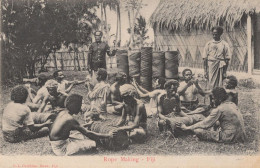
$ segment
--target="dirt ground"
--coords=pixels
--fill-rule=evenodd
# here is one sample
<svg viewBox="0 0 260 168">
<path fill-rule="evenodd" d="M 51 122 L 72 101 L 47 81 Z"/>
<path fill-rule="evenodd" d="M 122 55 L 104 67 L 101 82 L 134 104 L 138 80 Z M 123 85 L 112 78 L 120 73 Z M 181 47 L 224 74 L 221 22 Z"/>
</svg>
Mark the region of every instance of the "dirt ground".
<svg viewBox="0 0 260 168">
<path fill-rule="evenodd" d="M 143 144 L 131 144 L 126 150 L 116 151 L 110 151 L 100 148 L 97 153 L 92 154 L 95 155 L 143 155 L 147 154 L 152 155 L 254 155 L 258 152 L 259 144 L 259 125 L 260 93 L 260 89 L 251 89 L 244 87 L 238 88 L 239 96 L 239 107 L 244 118 L 247 137 L 247 141 L 244 143 L 228 144 L 224 144 L 209 142 L 198 141 L 196 138 L 191 135 L 187 135 L 176 138 L 166 138 L 159 135 L 157 125 L 157 118 L 148 118 L 148 136 L 147 141 Z M 2 131 L 0 131 L 0 144 L 1 154 L 6 155 L 54 155 L 50 146 L 48 137 L 44 137 L 14 144 L 8 143 L 3 140 Z M 7 103 L 10 102 L 10 95 L 11 87 L 3 87 L 2 92 L 0 117 L 2 121 L 3 110 Z M 64 72 L 68 80 L 76 79 L 80 80 L 85 78 L 86 74 L 85 72 Z M 85 97 L 87 93 L 83 85 L 74 87 L 71 93 L 77 93 Z M 74 117 L 79 120 L 82 120 L 82 115 L 79 115 Z"/>
</svg>

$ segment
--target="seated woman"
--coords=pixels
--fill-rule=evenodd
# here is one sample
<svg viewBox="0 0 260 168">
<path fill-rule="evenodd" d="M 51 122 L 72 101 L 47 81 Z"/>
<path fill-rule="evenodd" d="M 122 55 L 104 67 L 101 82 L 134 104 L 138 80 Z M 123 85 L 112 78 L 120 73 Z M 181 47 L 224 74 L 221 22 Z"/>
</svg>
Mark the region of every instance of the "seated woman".
<svg viewBox="0 0 260 168">
<path fill-rule="evenodd" d="M 96 141 L 101 138 L 105 138 L 112 137 L 116 136 L 116 131 L 109 134 L 102 134 L 93 132 L 86 129 L 80 125 L 78 121 L 73 118 L 73 114 L 77 115 L 80 111 L 82 103 L 82 96 L 75 94 L 71 94 L 73 95 L 68 96 L 65 102 L 66 109 L 60 112 L 56 118 L 53 124 L 50 128 L 50 132 L 49 136 L 52 149 L 55 154 L 59 156 L 70 155 L 80 154 L 92 152 L 96 147 Z M 74 134 L 70 131 L 79 131 Z"/>
<path fill-rule="evenodd" d="M 147 117 L 146 110 L 143 103 L 139 100 L 134 97 L 138 95 L 134 86 L 129 84 L 124 84 L 124 85 L 120 87 L 120 93 L 125 105 L 123 109 L 121 118 L 116 126 L 118 127 L 118 131 L 122 130 L 126 131 L 130 131 L 129 137 L 133 142 L 142 143 L 145 141 L 147 133 Z M 127 116 L 129 117 L 127 122 Z"/>
<path fill-rule="evenodd" d="M 183 130 L 189 130 L 193 131 L 198 138 L 202 140 L 208 141 L 221 142 L 229 143 L 240 142 L 244 142 L 246 138 L 243 117 L 236 104 L 228 100 L 228 96 L 224 88 L 217 87 L 213 89 L 213 98 L 216 108 L 212 110 L 209 116 L 203 120 L 202 121 L 190 126 L 187 126 L 183 123 L 177 123 L 177 126 Z M 210 128 L 218 121 L 220 125 L 220 129 L 216 130 L 217 131 L 210 130 Z"/>
<path fill-rule="evenodd" d="M 39 113 L 32 113 L 30 109 L 25 103 L 28 96 L 28 91 L 26 87 L 24 86 L 17 86 L 12 89 L 11 94 L 11 98 L 12 102 L 9 103 L 4 109 L 2 121 L 2 128 L 3 134 L 5 141 L 13 143 L 18 142 L 29 139 L 45 136 L 49 129 L 45 130 L 41 130 L 42 128 L 47 127 L 50 125 L 56 116 L 52 114 L 48 113 L 41 114 Z"/>
<path fill-rule="evenodd" d="M 133 81 L 133 85 L 135 86 L 138 93 L 141 98 L 149 97 L 150 98 L 150 102 L 149 103 L 146 107 L 146 109 L 148 117 L 154 115 L 158 113 L 158 96 L 161 94 L 166 94 L 166 91 L 164 89 L 165 79 L 161 77 L 157 78 L 156 77 L 153 81 L 153 88 L 154 90 L 150 92 L 143 88 L 134 80 Z"/>
</svg>

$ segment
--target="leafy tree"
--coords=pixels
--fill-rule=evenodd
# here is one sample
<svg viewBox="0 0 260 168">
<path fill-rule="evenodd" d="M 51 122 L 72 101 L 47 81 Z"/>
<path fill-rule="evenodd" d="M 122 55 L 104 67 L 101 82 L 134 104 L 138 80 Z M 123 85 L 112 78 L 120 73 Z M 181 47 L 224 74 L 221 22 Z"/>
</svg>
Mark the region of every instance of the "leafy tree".
<svg viewBox="0 0 260 168">
<path fill-rule="evenodd" d="M 30 78 L 34 76 L 35 70 L 35 64 L 40 61 L 42 61 L 44 65 L 50 53 L 60 49 L 63 43 L 67 46 L 71 43 L 80 44 L 87 44 L 91 42 L 90 33 L 91 35 L 92 30 L 97 28 L 100 22 L 93 9 L 98 6 L 97 2 L 93 0 L 19 0 L 3 0 L 1 5 L 2 13 L 2 32 L 1 36 L 2 48 L 2 81 L 7 82 L 11 80 L 19 81 L 26 73 L 28 70 Z"/>
<path fill-rule="evenodd" d="M 140 15 L 139 18 L 136 18 L 137 22 L 135 23 L 134 30 L 134 34 L 135 38 L 133 46 L 134 47 L 138 46 L 139 48 L 143 46 L 145 41 L 145 40 L 149 38 L 149 36 L 147 36 L 147 32 L 148 32 L 147 26 L 145 18 Z M 128 29 L 128 33 L 131 33 L 131 29 L 129 27 Z"/>
</svg>

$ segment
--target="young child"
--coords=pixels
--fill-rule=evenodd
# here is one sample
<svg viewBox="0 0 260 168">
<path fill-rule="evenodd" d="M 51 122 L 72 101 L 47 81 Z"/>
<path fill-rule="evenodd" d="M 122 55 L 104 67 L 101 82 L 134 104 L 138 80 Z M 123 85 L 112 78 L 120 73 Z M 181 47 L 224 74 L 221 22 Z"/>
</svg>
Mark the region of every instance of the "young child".
<svg viewBox="0 0 260 168">
<path fill-rule="evenodd" d="M 106 134 L 101 134 L 90 131 L 81 126 L 78 121 L 73 118 L 73 114 L 77 115 L 80 111 L 82 103 L 82 96 L 75 94 L 71 94 L 73 95 L 68 96 L 65 102 L 66 109 L 58 114 L 56 119 L 51 127 L 49 136 L 52 149 L 55 154 L 60 156 L 67 155 L 72 155 L 82 153 L 90 152 L 97 147 L 95 141 L 101 138 L 107 138 L 116 136 L 116 132 L 112 132 L 112 135 Z M 71 134 L 72 129 L 81 133 Z"/>
<path fill-rule="evenodd" d="M 228 100 L 235 103 L 237 106 L 238 104 L 238 92 L 236 90 L 237 84 L 238 82 L 236 77 L 232 75 L 228 76 L 224 79 L 223 84 L 224 87 L 228 95 L 227 101 Z"/>
<path fill-rule="evenodd" d="M 28 89 L 24 86 L 21 85 L 14 87 L 12 91 L 11 92 L 11 98 L 12 102 L 9 103 L 5 108 L 3 113 L 2 124 L 2 128 L 3 134 L 5 141 L 13 143 L 28 139 L 35 138 L 42 135 L 38 132 L 41 128 L 46 127 L 48 127 L 51 123 L 52 125 L 52 121 L 55 117 L 55 115 L 48 113 L 41 114 L 37 113 L 32 113 L 30 109 L 26 104 L 26 100 L 28 96 Z"/>
</svg>

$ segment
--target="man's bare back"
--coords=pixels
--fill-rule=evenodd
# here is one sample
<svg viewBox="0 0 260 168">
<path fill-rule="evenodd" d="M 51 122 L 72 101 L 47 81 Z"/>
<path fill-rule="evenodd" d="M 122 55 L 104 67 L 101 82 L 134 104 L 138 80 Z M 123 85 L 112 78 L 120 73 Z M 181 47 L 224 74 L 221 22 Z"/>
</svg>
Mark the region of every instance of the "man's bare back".
<svg viewBox="0 0 260 168">
<path fill-rule="evenodd" d="M 72 129 L 74 124 L 79 124 L 68 112 L 67 110 L 59 113 L 56 119 L 50 129 L 50 134 L 49 136 L 51 141 L 61 140 L 65 140 L 69 138 L 70 132 Z"/>
<path fill-rule="evenodd" d="M 115 101 L 122 102 L 122 99 L 120 93 L 119 87 L 121 86 L 116 83 L 115 83 L 111 85 L 110 89 L 111 99 L 112 103 Z"/>
</svg>

